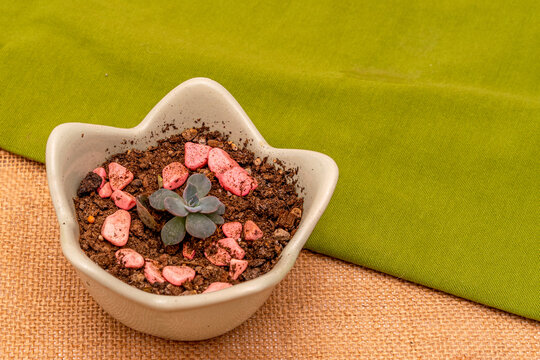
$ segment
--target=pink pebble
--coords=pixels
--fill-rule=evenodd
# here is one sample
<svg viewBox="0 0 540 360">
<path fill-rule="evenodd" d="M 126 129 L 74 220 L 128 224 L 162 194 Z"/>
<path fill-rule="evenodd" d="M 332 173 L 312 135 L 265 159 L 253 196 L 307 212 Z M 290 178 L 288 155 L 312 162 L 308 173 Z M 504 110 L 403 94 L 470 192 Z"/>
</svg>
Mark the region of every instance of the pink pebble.
<svg viewBox="0 0 540 360">
<path fill-rule="evenodd" d="M 185 166 L 191 170 L 195 170 L 202 167 L 207 164 L 208 160 L 208 155 L 212 147 L 206 145 L 193 143 L 188 141 L 185 145 Z"/>
<path fill-rule="evenodd" d="M 186 259 L 191 260 L 194 258 L 195 254 L 195 250 L 190 248 L 188 244 L 185 241 L 183 244 L 183 249 L 182 253 L 183 255 Z"/>
<path fill-rule="evenodd" d="M 222 225 L 222 230 L 225 236 L 229 238 L 238 239 L 241 237 L 242 229 L 242 224 L 239 222 L 229 222 Z"/>
<path fill-rule="evenodd" d="M 242 249 L 235 239 L 231 238 L 226 238 L 219 240 L 217 243 L 219 247 L 223 248 L 230 254 L 232 258 L 241 259 L 243 259 L 245 255 L 245 251 Z"/>
<path fill-rule="evenodd" d="M 145 263 L 144 274 L 146 278 L 150 284 L 159 283 L 164 283 L 165 281 L 159 270 L 151 261 L 147 260 L 146 261 Z"/>
<path fill-rule="evenodd" d="M 248 265 L 248 261 L 244 260 L 232 259 L 230 263 L 230 267 L 229 276 L 234 280 L 238 279 L 238 278 L 246 269 Z"/>
<path fill-rule="evenodd" d="M 102 188 L 104 185 L 106 181 L 107 173 L 106 175 L 106 171 L 103 167 L 99 167 L 95 169 L 94 168 L 93 172 L 100 176 L 102 178 L 102 182 L 98 190 Z"/>
<path fill-rule="evenodd" d="M 115 162 L 111 162 L 108 167 L 109 169 L 109 181 L 113 190 L 121 190 L 129 184 L 133 179 L 133 173 L 127 169 L 123 166 Z"/>
<path fill-rule="evenodd" d="M 213 264 L 217 266 L 226 266 L 230 263 L 231 257 L 228 251 L 215 243 L 205 250 L 205 257 Z"/>
<path fill-rule="evenodd" d="M 257 240 L 263 237 L 263 233 L 262 231 L 253 221 L 249 220 L 245 223 L 244 228 L 244 239 L 247 240 Z"/>
<path fill-rule="evenodd" d="M 113 192 L 113 191 L 109 182 L 107 182 L 99 189 L 98 190 L 98 195 L 102 198 L 107 198 L 111 196 Z"/>
<path fill-rule="evenodd" d="M 244 196 L 248 194 L 257 187 L 257 182 L 241 167 L 237 166 L 230 169 L 218 176 L 219 181 L 221 186 L 226 190 L 238 196 Z"/>
<path fill-rule="evenodd" d="M 167 266 L 163 268 L 162 273 L 163 277 L 170 283 L 174 285 L 179 286 L 183 284 L 184 282 L 193 280 L 195 277 L 195 271 L 189 267 L 185 266 Z"/>
<path fill-rule="evenodd" d="M 208 287 L 203 293 L 207 293 L 221 290 L 232 286 L 233 285 L 229 283 L 219 282 L 213 282 L 215 283 L 211 283 Z"/>
<path fill-rule="evenodd" d="M 120 209 L 115 212 L 107 217 L 104 222 L 101 230 L 101 234 L 103 237 L 114 245 L 119 246 L 123 246 L 127 243 L 129 235 L 129 230 L 131 222 L 131 215 L 125 210 Z"/>
<path fill-rule="evenodd" d="M 130 194 L 121 190 L 116 190 L 112 193 L 111 197 L 115 204 L 117 206 L 122 209 L 126 210 L 130 210 L 132 208 L 136 205 L 136 199 Z"/>
<path fill-rule="evenodd" d="M 223 150 L 219 148 L 213 148 L 208 155 L 208 166 L 211 171 L 215 173 L 218 177 L 226 171 L 234 167 L 239 167 L 238 163 L 230 157 L 228 153 Z"/>
<path fill-rule="evenodd" d="M 162 173 L 163 183 L 163 187 L 166 189 L 173 190 L 179 187 L 184 184 L 187 179 L 189 175 L 188 171 L 181 163 L 177 162 L 172 162 L 163 169 Z"/>
<path fill-rule="evenodd" d="M 124 267 L 137 269 L 143 267 L 145 263 L 144 257 L 134 250 L 129 248 L 124 248 L 116 251 L 115 255 L 117 259 Z"/>
</svg>

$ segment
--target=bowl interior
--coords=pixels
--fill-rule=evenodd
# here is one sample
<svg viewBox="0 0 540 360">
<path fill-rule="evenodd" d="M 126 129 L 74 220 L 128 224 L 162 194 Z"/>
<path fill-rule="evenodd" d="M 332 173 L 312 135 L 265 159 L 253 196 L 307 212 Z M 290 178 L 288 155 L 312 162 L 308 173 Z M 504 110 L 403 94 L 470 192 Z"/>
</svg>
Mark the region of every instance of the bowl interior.
<svg viewBox="0 0 540 360">
<path fill-rule="evenodd" d="M 292 266 L 298 254 L 325 208 L 333 192 L 337 180 L 338 172 L 335 162 L 325 155 L 311 151 L 273 148 L 266 142 L 237 102 L 222 86 L 208 79 L 196 78 L 183 83 L 173 90 L 158 103 L 138 126 L 128 129 L 117 128 L 79 123 L 69 123 L 58 126 L 50 136 L 47 146 L 47 173 L 51 195 L 60 224 L 61 242 L 64 254 L 75 267 L 90 276 L 97 276 L 108 282 L 112 282 L 112 287 L 126 291 L 126 296 L 136 296 L 140 292 L 138 299 L 149 297 L 169 298 L 158 302 L 173 301 L 178 304 L 178 298 L 191 298 L 201 296 L 220 295 L 241 291 L 248 292 L 274 285 L 281 280 Z M 238 145 L 249 139 L 247 147 L 258 156 L 281 159 L 287 167 L 298 168 L 297 188 L 305 200 L 303 218 L 296 233 L 282 253 L 281 258 L 272 271 L 258 278 L 219 292 L 187 297 L 167 297 L 144 293 L 116 279 L 101 269 L 86 256 L 79 246 L 79 231 L 72 200 L 80 182 L 87 172 L 94 168 L 112 154 L 123 152 L 133 148 L 143 150 L 161 140 L 188 128 L 199 126 L 203 123 L 213 130 L 218 130 L 226 134 Z"/>
</svg>

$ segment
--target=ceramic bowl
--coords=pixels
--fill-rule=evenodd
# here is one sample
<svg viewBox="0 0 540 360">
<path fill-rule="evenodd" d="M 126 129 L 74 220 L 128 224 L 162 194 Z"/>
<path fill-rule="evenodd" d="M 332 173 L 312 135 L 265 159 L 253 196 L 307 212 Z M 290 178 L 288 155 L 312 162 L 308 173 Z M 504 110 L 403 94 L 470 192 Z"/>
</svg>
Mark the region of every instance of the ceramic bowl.
<svg viewBox="0 0 540 360">
<path fill-rule="evenodd" d="M 294 264 L 299 253 L 326 207 L 333 193 L 338 177 L 338 167 L 330 157 L 313 151 L 273 148 L 264 139 L 232 95 L 217 82 L 205 78 L 194 78 L 183 83 L 174 89 L 158 103 L 138 126 L 128 129 L 79 123 L 65 123 L 55 128 L 49 136 L 46 152 L 46 166 L 50 193 L 60 226 L 60 240 L 63 253 L 79 275 L 85 287 L 106 312 L 124 324 L 139 331 L 164 338 L 178 340 L 202 340 L 220 335 L 236 327 L 249 318 L 268 298 L 272 290 L 286 275 Z M 144 149 L 186 128 L 199 126 L 196 119 L 202 119 L 211 129 L 231 131 L 230 139 L 237 143 L 246 138 L 253 140 L 248 146 L 257 156 L 282 159 L 287 167 L 298 167 L 298 189 L 302 189 L 305 200 L 303 215 L 297 231 L 283 251 L 279 260 L 272 270 L 257 278 L 217 292 L 187 296 L 166 296 L 147 293 L 125 283 L 109 274 L 86 256 L 79 244 L 79 229 L 72 200 L 81 180 L 89 170 L 94 168 L 112 154 L 126 151 L 131 148 Z"/>
</svg>

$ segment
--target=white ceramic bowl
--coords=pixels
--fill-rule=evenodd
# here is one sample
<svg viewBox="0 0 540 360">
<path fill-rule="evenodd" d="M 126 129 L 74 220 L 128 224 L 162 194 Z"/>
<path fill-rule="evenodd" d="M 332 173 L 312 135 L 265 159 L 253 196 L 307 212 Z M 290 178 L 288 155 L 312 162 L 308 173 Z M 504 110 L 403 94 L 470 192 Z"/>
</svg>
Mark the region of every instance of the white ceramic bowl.
<svg viewBox="0 0 540 360">
<path fill-rule="evenodd" d="M 160 337 L 178 340 L 202 340 L 220 335 L 236 327 L 246 320 L 265 302 L 272 290 L 285 276 L 292 267 L 299 253 L 330 200 L 338 178 L 338 168 L 334 161 L 328 156 L 312 151 L 273 148 L 267 143 L 231 94 L 219 84 L 206 78 L 194 78 L 183 83 L 174 89 L 158 103 L 138 126 L 128 129 L 79 123 L 68 123 L 60 125 L 53 130 L 48 140 L 46 152 L 47 174 L 50 192 L 60 226 L 60 241 L 64 255 L 74 267 L 91 295 L 110 315 L 131 328 Z M 126 151 L 131 148 L 143 149 L 186 128 L 198 126 L 196 119 L 202 119 L 211 129 L 231 131 L 230 139 L 238 143 L 240 139 L 254 139 L 248 146 L 256 155 L 282 159 L 288 167 L 298 167 L 298 189 L 303 188 L 305 198 L 303 216 L 297 232 L 283 251 L 280 259 L 271 271 L 257 278 L 217 292 L 187 296 L 168 296 L 149 294 L 127 284 L 109 274 L 88 258 L 79 246 L 79 229 L 76 219 L 73 201 L 78 185 L 85 174 L 112 154 Z M 167 128 L 165 124 L 173 124 L 179 129 Z"/>
</svg>

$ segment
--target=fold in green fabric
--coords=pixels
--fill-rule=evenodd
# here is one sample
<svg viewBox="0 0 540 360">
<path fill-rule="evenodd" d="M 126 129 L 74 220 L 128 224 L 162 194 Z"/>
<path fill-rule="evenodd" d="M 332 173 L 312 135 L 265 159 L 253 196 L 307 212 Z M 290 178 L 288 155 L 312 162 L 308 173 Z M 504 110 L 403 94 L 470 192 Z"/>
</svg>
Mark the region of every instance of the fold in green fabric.
<svg viewBox="0 0 540 360">
<path fill-rule="evenodd" d="M 310 149 L 326 153 L 337 161 L 341 175 L 334 197 L 308 243 L 307 248 L 520 315 L 540 320 L 539 153 L 540 107 L 540 1 L 374 1 L 250 2 L 233 6 L 228 2 L 195 2 L 101 1 L 70 2 L 49 0 L 37 1 L 0 2 L 0 148 L 43 162 L 46 138 L 56 124 L 75 121 L 126 127 L 135 126 L 166 93 L 189 77 L 205 76 L 220 82 L 237 98 L 265 138 L 274 146 Z"/>
</svg>

